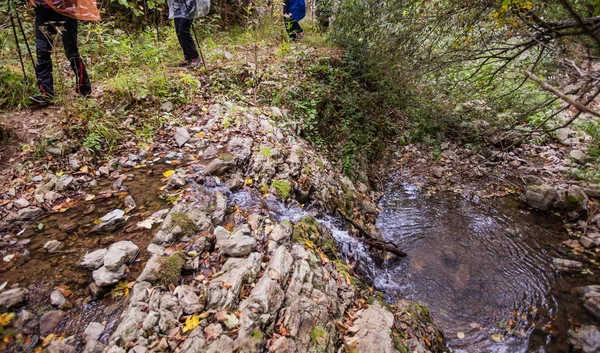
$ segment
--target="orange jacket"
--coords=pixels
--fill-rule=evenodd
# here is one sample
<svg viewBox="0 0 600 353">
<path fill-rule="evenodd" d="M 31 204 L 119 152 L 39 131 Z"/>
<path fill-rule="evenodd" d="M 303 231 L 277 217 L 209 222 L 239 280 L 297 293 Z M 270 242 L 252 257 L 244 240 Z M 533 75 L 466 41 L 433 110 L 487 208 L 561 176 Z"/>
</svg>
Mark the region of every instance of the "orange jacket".
<svg viewBox="0 0 600 353">
<path fill-rule="evenodd" d="M 100 21 L 100 15 L 96 5 L 96 0 L 29 0 L 35 6 L 37 6 L 43 2 L 59 13 L 71 18 L 88 21 Z"/>
</svg>

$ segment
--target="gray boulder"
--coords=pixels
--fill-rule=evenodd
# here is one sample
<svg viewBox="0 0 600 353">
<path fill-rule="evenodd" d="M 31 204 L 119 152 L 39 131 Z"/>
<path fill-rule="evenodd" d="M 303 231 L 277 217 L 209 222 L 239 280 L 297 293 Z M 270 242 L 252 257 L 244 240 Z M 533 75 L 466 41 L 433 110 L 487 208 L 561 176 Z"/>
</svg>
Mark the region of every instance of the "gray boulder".
<svg viewBox="0 0 600 353">
<path fill-rule="evenodd" d="M 119 282 L 119 280 L 123 278 L 126 272 L 126 267 L 127 266 L 123 265 L 115 271 L 110 271 L 104 266 L 96 270 L 92 274 L 93 278 L 95 282 L 99 287 L 108 286 L 115 284 Z"/>
<path fill-rule="evenodd" d="M 190 135 L 188 131 L 185 127 L 177 127 L 175 132 L 175 136 L 174 137 L 178 146 L 178 147 L 182 147 L 187 142 L 190 140 Z"/>
<path fill-rule="evenodd" d="M 63 320 L 66 316 L 66 313 L 60 310 L 55 310 L 46 313 L 40 317 L 40 335 L 45 336 L 48 334 L 53 332 L 56 328 Z"/>
<path fill-rule="evenodd" d="M 22 209 L 18 212 L 16 220 L 19 221 L 27 221 L 32 220 L 42 215 L 44 213 L 43 212 L 40 208 L 36 207 L 28 207 Z"/>
<path fill-rule="evenodd" d="M 250 253 L 252 249 L 256 244 L 256 240 L 249 236 L 240 236 L 235 234 L 230 237 L 226 239 L 217 240 L 217 244 L 227 256 L 238 257 L 244 256 Z"/>
<path fill-rule="evenodd" d="M 102 335 L 104 331 L 105 327 L 104 325 L 98 322 L 91 322 L 86 328 L 84 332 L 84 337 L 85 335 L 86 342 L 94 341 L 98 341 Z"/>
<path fill-rule="evenodd" d="M 578 330 L 570 329 L 568 332 L 568 342 L 572 345 L 575 350 L 581 351 L 584 353 L 596 353 L 600 351 L 600 331 L 597 327 L 589 325 L 591 326 L 581 326 Z"/>
<path fill-rule="evenodd" d="M 125 221 L 124 216 L 125 216 L 125 212 L 119 209 L 115 209 L 101 218 L 100 223 L 93 228 L 91 232 L 93 233 L 110 232 L 116 230 Z"/>
<path fill-rule="evenodd" d="M 111 245 L 108 250 L 103 259 L 104 266 L 110 271 L 118 271 L 121 266 L 134 259 L 139 250 L 139 249 L 133 242 L 129 241 L 121 241 Z"/>
<path fill-rule="evenodd" d="M 583 266 L 581 262 L 566 259 L 562 259 L 556 258 L 553 261 L 554 266 L 559 270 L 565 272 L 576 272 L 581 271 L 581 270 Z"/>
<path fill-rule="evenodd" d="M 578 212 L 587 210 L 587 204 L 589 199 L 581 187 L 575 185 L 571 185 L 567 190 L 559 190 L 557 194 L 557 199 L 555 205 L 557 208 L 568 212 L 573 211 Z"/>
<path fill-rule="evenodd" d="M 28 290 L 24 288 L 14 288 L 0 293 L 0 310 L 7 310 L 13 308 L 19 307 L 26 301 L 29 294 Z"/>
<path fill-rule="evenodd" d="M 79 265 L 89 270 L 95 270 L 99 268 L 103 265 L 104 257 L 108 250 L 106 249 L 100 249 L 87 254 L 83 258 Z"/>
<path fill-rule="evenodd" d="M 537 185 L 539 184 L 533 184 L 528 186 L 524 196 L 524 201 L 531 207 L 538 210 L 544 211 L 549 209 L 551 203 L 555 200 L 557 196 L 557 192 L 552 186 L 545 184 Z"/>
</svg>

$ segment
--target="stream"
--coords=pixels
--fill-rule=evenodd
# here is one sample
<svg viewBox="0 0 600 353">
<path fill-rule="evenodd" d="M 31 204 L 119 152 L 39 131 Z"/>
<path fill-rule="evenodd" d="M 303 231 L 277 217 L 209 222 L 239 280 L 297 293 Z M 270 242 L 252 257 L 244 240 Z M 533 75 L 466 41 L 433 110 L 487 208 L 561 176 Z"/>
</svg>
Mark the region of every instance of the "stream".
<svg viewBox="0 0 600 353">
<path fill-rule="evenodd" d="M 330 229 L 342 253 L 358 265 L 357 270 L 369 278 L 377 290 L 383 292 L 388 302 L 393 303 L 399 298 L 405 298 L 428 306 L 435 322 L 443 331 L 452 352 L 469 353 L 568 352 L 567 331 L 572 325 L 594 323 L 576 295 L 571 294 L 571 288 L 600 282 L 599 275 L 561 274 L 552 267 L 552 258 L 569 256 L 560 251 L 560 243 L 569 238 L 560 218 L 520 209 L 517 202 L 508 198 L 496 199 L 492 206 L 476 203 L 452 193 L 443 193 L 427 196 L 412 184 L 391 184 L 380 202 L 381 211 L 376 223 L 386 239 L 397 244 L 409 254 L 405 259 L 391 258 L 382 262 L 373 260 L 363 243 L 350 235 L 338 218 L 322 216 L 318 222 Z M 49 294 L 58 286 L 65 285 L 73 291 L 75 306 L 69 310 L 69 320 L 61 327 L 66 334 L 80 334 L 90 321 L 107 322 L 106 339 L 122 309 L 123 298 L 112 299 L 108 296 L 92 302 L 86 293 L 92 274 L 77 267 L 78 262 L 86 252 L 119 240 L 134 240 L 142 251 L 131 266 L 130 278 L 135 278 L 149 255 L 145 249 L 152 239 L 153 230 L 135 228 L 135 224 L 168 205 L 158 197 L 164 166 L 155 166 L 153 170 L 131 170 L 124 184 L 139 206 L 129 216 L 126 226 L 110 236 L 91 236 L 87 234 L 95 219 L 122 205 L 122 194 L 111 189 L 112 181 L 106 180 L 94 190 L 95 199 L 79 203 L 64 213 L 49 214 L 27 228 L 24 235 L 34 240 L 28 246 L 32 253 L 28 261 L 5 270 L 0 276 L 4 280 L 31 288 L 30 305 L 39 312 L 47 310 Z M 235 193 L 222 186 L 213 186 L 210 190 L 226 192 L 229 204 L 249 212 L 268 209 L 272 219 L 296 221 L 311 213 L 308 209 L 286 205 L 273 196 L 265 198 L 256 190 L 245 188 Z M 67 246 L 62 252 L 49 256 L 41 246 L 50 239 L 62 239 Z M 37 228 L 41 222 L 43 230 Z"/>
<path fill-rule="evenodd" d="M 566 256 L 560 253 L 560 244 L 569 237 L 558 217 L 519 209 L 518 203 L 508 198 L 498 199 L 491 206 L 475 203 L 459 195 L 444 192 L 428 197 L 412 184 L 395 184 L 388 189 L 380 203 L 382 210 L 376 222 L 386 239 L 400 245 L 409 255 L 403 260 L 388 260 L 381 266 L 372 267 L 374 286 L 384 293 L 391 303 L 398 296 L 427 305 L 430 309 L 433 318 L 443 331 L 450 347 L 455 352 L 499 353 L 536 352 L 568 352 L 567 332 L 572 322 L 582 324 L 593 323 L 593 318 L 586 312 L 577 296 L 570 294 L 570 288 L 597 283 L 598 275 L 561 274 L 553 268 L 552 258 Z"/>
</svg>

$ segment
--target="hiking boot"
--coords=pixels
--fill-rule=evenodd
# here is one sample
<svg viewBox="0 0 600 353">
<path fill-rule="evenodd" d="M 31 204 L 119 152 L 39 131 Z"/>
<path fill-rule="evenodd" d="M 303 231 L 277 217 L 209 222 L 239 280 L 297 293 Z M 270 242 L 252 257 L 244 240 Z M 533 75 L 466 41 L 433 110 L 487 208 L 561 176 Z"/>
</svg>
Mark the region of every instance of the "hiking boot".
<svg viewBox="0 0 600 353">
<path fill-rule="evenodd" d="M 92 91 L 91 83 L 86 69 L 83 61 L 81 57 L 70 58 L 70 65 L 73 70 L 76 79 L 75 84 L 75 92 L 81 96 L 86 97 L 90 95 Z"/>
<path fill-rule="evenodd" d="M 183 61 L 178 64 L 178 67 L 184 68 L 182 67 L 188 67 L 191 63 L 191 61 L 187 59 L 184 59 Z"/>
<path fill-rule="evenodd" d="M 294 39 L 297 40 L 302 40 L 304 36 L 304 32 L 300 32 L 296 33 L 296 35 Z"/>
<path fill-rule="evenodd" d="M 40 106 L 45 106 L 53 104 L 54 97 L 50 94 L 45 94 L 41 92 L 29 97 L 30 102 L 33 104 Z"/>
<path fill-rule="evenodd" d="M 201 65 L 202 63 L 200 58 L 195 58 L 190 61 L 189 67 L 193 69 L 198 69 Z"/>
</svg>

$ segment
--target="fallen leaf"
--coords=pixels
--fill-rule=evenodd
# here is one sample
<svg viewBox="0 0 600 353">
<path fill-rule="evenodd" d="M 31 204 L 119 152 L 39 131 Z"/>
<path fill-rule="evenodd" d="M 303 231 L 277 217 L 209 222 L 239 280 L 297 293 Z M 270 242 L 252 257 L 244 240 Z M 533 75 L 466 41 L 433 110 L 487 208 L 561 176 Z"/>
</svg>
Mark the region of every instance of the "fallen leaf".
<svg viewBox="0 0 600 353">
<path fill-rule="evenodd" d="M 235 315 L 231 314 L 228 314 L 225 319 L 224 323 L 227 328 L 231 329 L 235 328 L 238 324 L 238 319 Z"/>
<path fill-rule="evenodd" d="M 12 313 L 8 313 L 0 314 L 0 326 L 4 326 L 8 325 L 13 318 L 14 318 L 15 314 L 11 312 Z"/>
<path fill-rule="evenodd" d="M 465 336 L 464 332 L 457 332 L 457 336 L 459 339 L 463 339 Z"/>
<path fill-rule="evenodd" d="M 200 321 L 200 317 L 198 315 L 194 315 L 192 316 L 191 316 L 186 319 L 184 328 L 182 330 L 183 333 L 190 331 L 191 331 L 197 327 L 199 325 Z"/>
<path fill-rule="evenodd" d="M 175 170 L 168 170 L 163 173 L 163 174 L 165 178 L 169 178 L 168 177 L 175 173 Z"/>
</svg>

